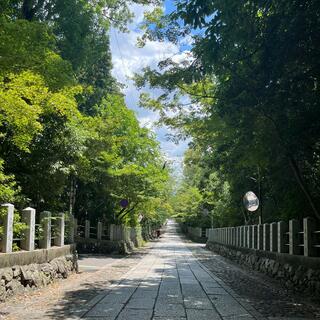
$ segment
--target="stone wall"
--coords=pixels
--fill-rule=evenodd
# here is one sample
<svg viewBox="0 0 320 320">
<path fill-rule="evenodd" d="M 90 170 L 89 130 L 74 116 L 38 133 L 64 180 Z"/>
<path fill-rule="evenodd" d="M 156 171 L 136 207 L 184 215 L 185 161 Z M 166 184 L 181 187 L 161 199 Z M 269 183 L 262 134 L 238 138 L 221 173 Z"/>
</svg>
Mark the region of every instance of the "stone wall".
<svg viewBox="0 0 320 320">
<path fill-rule="evenodd" d="M 130 253 L 133 249 L 134 248 L 134 244 L 132 241 L 128 240 L 120 240 L 116 241 L 106 240 L 101 240 L 97 241 L 96 239 L 90 239 L 78 238 L 77 240 L 76 238 L 77 244 L 77 251 L 80 253 L 99 253 L 108 254 L 113 253 L 122 254 L 126 254 Z"/>
<path fill-rule="evenodd" d="M 77 260 L 75 255 L 70 254 L 70 255 L 55 258 L 49 262 L 38 264 L 32 264 L 2 268 L 0 270 L 0 301 L 3 301 L 14 294 L 23 292 L 48 285 L 57 279 L 66 278 L 73 272 L 77 270 Z"/>
<path fill-rule="evenodd" d="M 181 231 L 187 235 L 187 237 L 196 242 L 201 243 L 206 243 L 207 239 L 207 237 L 202 237 L 202 228 L 198 227 L 193 227 L 187 226 L 184 224 L 180 224 L 180 227 Z"/>
<path fill-rule="evenodd" d="M 223 245 L 208 241 L 206 247 L 222 256 L 230 259 L 247 268 L 261 272 L 279 281 L 282 285 L 291 290 L 308 295 L 320 294 L 320 258 L 314 257 L 309 257 L 272 252 L 268 252 L 259 250 L 235 247 L 228 245 Z"/>
</svg>

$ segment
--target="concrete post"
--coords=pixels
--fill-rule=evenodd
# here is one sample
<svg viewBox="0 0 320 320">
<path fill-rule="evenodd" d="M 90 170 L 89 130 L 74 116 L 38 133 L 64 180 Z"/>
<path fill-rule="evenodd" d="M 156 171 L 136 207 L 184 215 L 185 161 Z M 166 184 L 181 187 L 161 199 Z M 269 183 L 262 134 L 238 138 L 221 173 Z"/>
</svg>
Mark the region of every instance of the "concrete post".
<svg viewBox="0 0 320 320">
<path fill-rule="evenodd" d="M 276 252 L 277 250 L 277 223 L 274 222 L 270 224 L 270 245 L 269 250 L 272 252 Z"/>
<path fill-rule="evenodd" d="M 109 230 L 109 237 L 112 242 L 114 239 L 114 226 L 115 225 L 111 224 Z"/>
<path fill-rule="evenodd" d="M 241 229 L 238 225 L 236 232 L 237 235 L 236 246 L 239 247 L 241 246 Z"/>
<path fill-rule="evenodd" d="M 312 219 L 308 217 L 303 219 L 303 223 L 304 241 L 304 256 L 315 256 L 316 254 L 316 249 L 313 245 L 313 232 L 315 231 L 315 227 L 316 225 L 313 219 Z"/>
<path fill-rule="evenodd" d="M 248 226 L 244 226 L 244 247 L 247 248 L 248 246 L 247 242 L 248 238 Z"/>
<path fill-rule="evenodd" d="M 254 226 L 250 225 L 248 227 L 247 240 L 248 248 L 252 248 L 252 229 L 253 231 L 252 227 Z"/>
<path fill-rule="evenodd" d="M 85 239 L 89 239 L 90 237 L 90 220 L 85 220 Z"/>
<path fill-rule="evenodd" d="M 103 226 L 102 222 L 98 221 L 97 226 L 97 239 L 100 240 L 102 239 L 102 234 Z"/>
<path fill-rule="evenodd" d="M 288 249 L 286 238 L 286 234 L 288 230 L 288 224 L 283 221 L 279 221 L 281 222 L 278 222 L 278 243 L 278 253 L 288 253 Z"/>
<path fill-rule="evenodd" d="M 240 229 L 240 247 L 243 247 L 244 245 L 244 226 L 241 226 Z"/>
<path fill-rule="evenodd" d="M 258 225 L 257 226 L 257 249 L 259 250 L 263 250 L 263 226 L 264 225 L 260 224 Z"/>
<path fill-rule="evenodd" d="M 297 220 L 293 219 L 289 221 L 289 254 L 294 255 L 299 254 L 299 223 Z"/>
<path fill-rule="evenodd" d="M 51 246 L 51 212 L 45 211 L 40 213 L 40 222 L 42 230 L 42 235 L 40 240 L 39 241 L 40 248 L 45 249 L 49 249 Z"/>
<path fill-rule="evenodd" d="M 263 225 L 263 249 L 264 251 L 268 251 L 270 246 L 270 225 L 266 223 L 264 224 Z"/>
<path fill-rule="evenodd" d="M 3 211 L 4 210 L 5 211 L 3 217 L 2 216 L 3 232 L 3 238 L 1 242 L 1 251 L 4 253 L 8 253 L 12 252 L 13 236 L 13 229 L 14 209 L 14 205 L 13 205 L 9 203 L 1 205 Z"/>
<path fill-rule="evenodd" d="M 65 224 L 64 213 L 59 213 L 56 218 L 57 218 L 55 224 L 55 232 L 54 245 L 57 246 L 64 246 L 65 227 Z"/>
<path fill-rule="evenodd" d="M 27 228 L 24 232 L 24 237 L 21 242 L 21 249 L 28 251 L 33 251 L 35 247 L 35 209 L 28 207 L 29 208 L 25 208 L 22 212 L 22 222 L 26 224 Z"/>
<path fill-rule="evenodd" d="M 252 247 L 253 249 L 257 249 L 257 225 L 253 225 L 252 228 Z"/>
</svg>

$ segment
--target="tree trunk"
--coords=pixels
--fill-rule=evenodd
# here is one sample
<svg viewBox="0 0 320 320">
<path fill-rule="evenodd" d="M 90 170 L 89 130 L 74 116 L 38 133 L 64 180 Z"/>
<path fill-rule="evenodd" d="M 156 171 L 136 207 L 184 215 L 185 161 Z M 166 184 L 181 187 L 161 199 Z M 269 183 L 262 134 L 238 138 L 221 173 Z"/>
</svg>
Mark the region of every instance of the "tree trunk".
<svg viewBox="0 0 320 320">
<path fill-rule="evenodd" d="M 22 19 L 27 19 L 25 20 L 31 21 L 33 19 L 35 11 L 34 10 L 34 0 L 24 0 L 23 3 L 21 11 L 22 15 Z"/>
<path fill-rule="evenodd" d="M 320 219 L 320 214 L 313 200 L 309 190 L 308 189 L 304 182 L 298 166 L 294 158 L 290 155 L 289 154 L 289 159 L 290 165 L 294 173 L 294 174 L 299 186 L 303 192 L 315 216 L 319 221 Z"/>
</svg>

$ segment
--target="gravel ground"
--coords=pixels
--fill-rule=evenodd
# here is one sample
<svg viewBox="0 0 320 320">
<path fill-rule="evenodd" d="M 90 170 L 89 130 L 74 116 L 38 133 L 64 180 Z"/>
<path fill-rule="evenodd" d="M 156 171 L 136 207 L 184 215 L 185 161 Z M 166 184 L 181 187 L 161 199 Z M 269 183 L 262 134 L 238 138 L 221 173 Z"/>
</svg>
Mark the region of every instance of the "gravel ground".
<svg viewBox="0 0 320 320">
<path fill-rule="evenodd" d="M 249 303 L 264 316 L 270 319 L 320 319 L 320 297 L 315 297 L 312 299 L 307 299 L 291 292 L 282 287 L 278 282 L 260 273 L 253 271 L 249 272 L 240 266 L 204 248 L 204 245 L 193 243 L 187 240 L 189 248 L 202 264 L 222 280 L 247 302 Z"/>
</svg>

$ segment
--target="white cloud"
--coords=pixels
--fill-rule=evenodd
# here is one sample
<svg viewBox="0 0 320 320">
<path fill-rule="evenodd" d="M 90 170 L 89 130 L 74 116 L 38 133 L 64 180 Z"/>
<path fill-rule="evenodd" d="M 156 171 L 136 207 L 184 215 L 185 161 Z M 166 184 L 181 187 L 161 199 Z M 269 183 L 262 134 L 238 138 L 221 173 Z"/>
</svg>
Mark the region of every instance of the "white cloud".
<svg viewBox="0 0 320 320">
<path fill-rule="evenodd" d="M 139 107 L 139 93 L 131 79 L 134 73 L 141 71 L 145 67 L 149 66 L 152 68 L 156 68 L 159 61 L 171 57 L 175 62 L 180 63 L 191 55 L 189 51 L 180 52 L 179 47 L 173 43 L 167 42 L 148 42 L 142 49 L 136 46 L 137 39 L 142 33 L 136 26 L 143 21 L 143 12 L 147 9 L 152 10 L 152 6 L 146 7 L 139 5 L 132 5 L 131 9 L 134 13 L 135 17 L 129 27 L 130 33 L 122 33 L 115 29 L 111 29 L 111 38 L 110 36 L 113 67 L 113 74 L 118 81 L 125 84 L 123 91 L 126 97 L 126 102 L 128 107 L 136 112 L 140 124 L 153 130 L 156 134 L 162 149 L 165 156 L 172 164 L 177 174 L 181 174 L 182 170 L 182 165 L 183 153 L 187 146 L 187 142 L 183 141 L 177 145 L 171 141 L 168 141 L 166 135 L 172 133 L 168 128 L 163 127 L 160 129 L 153 126 L 159 117 L 157 113 Z M 152 96 L 156 96 L 159 90 L 149 90 L 148 91 Z"/>
</svg>

